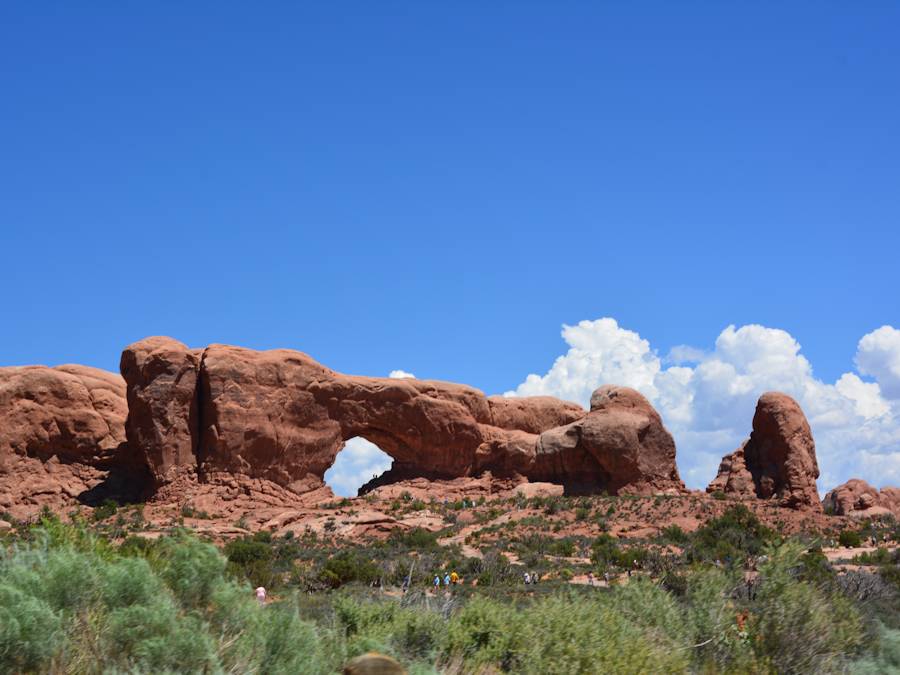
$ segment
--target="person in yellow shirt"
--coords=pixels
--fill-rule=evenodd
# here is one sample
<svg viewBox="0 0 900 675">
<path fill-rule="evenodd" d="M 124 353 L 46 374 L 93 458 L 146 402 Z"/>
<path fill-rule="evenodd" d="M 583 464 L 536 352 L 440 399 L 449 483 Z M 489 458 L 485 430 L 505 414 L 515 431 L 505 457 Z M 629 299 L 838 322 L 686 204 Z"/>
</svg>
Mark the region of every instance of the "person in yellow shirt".
<svg viewBox="0 0 900 675">
<path fill-rule="evenodd" d="M 454 571 L 453 571 L 450 576 L 451 584 L 455 585 L 459 583 L 459 578 L 458 574 Z"/>
</svg>

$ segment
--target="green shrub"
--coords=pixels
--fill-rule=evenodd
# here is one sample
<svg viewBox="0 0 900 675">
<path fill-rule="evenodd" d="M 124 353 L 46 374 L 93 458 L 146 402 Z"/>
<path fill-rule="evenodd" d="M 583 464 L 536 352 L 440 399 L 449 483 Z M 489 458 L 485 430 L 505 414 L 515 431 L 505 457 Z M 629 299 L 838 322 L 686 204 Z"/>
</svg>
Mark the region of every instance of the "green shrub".
<svg viewBox="0 0 900 675">
<path fill-rule="evenodd" d="M 853 675 L 881 675 L 887 673 L 900 673 L 900 630 L 894 630 L 879 626 L 878 630 L 875 653 L 852 663 L 849 670 Z"/>
<path fill-rule="evenodd" d="M 799 578 L 818 586 L 824 586 L 832 583 L 835 576 L 835 572 L 829 561 L 820 548 L 815 547 L 803 554 L 800 558 L 800 565 Z"/>
<path fill-rule="evenodd" d="M 576 548 L 576 543 L 572 538 L 564 537 L 565 538 L 556 539 L 551 542 L 549 548 L 549 552 L 551 555 L 564 557 L 570 557 L 574 556 Z"/>
<path fill-rule="evenodd" d="M 186 502 L 181 509 L 181 515 L 183 518 L 206 519 L 213 518 L 207 511 L 197 509 L 192 505 Z"/>
<path fill-rule="evenodd" d="M 580 546 L 579 538 L 552 539 L 541 535 L 518 542 L 530 567 L 512 566 L 497 548 L 486 550 L 483 558 L 462 558 L 457 549 L 432 546 L 434 535 L 416 530 L 367 547 L 299 549 L 300 543 L 262 533 L 227 545 L 228 565 L 292 565 L 302 553 L 300 571 L 333 579 L 333 585 L 402 577 L 417 558 L 418 580 L 437 570 L 457 569 L 468 579 L 479 578 L 479 588 L 463 586 L 436 597 L 414 588 L 400 599 L 353 584 L 337 593 L 291 594 L 283 587 L 265 608 L 255 603 L 251 588 L 226 577 L 226 559 L 216 548 L 184 532 L 152 542 L 131 539 L 117 549 L 84 528 L 47 518 L 45 523 L 0 549 L 0 672 L 123 672 L 334 673 L 352 656 L 372 648 L 393 655 L 412 672 L 501 672 L 530 673 L 609 672 L 638 673 L 889 672 L 900 663 L 896 595 L 873 574 L 835 577 L 819 551 L 792 540 L 782 545 L 762 543 L 758 578 L 749 584 L 738 567 L 694 565 L 668 569 L 659 585 L 642 575 L 605 591 L 553 582 L 526 589 L 520 586 L 521 570 L 541 569 L 539 548 Z M 709 532 L 720 533 L 731 549 L 742 555 L 773 536 L 745 513 L 731 509 L 685 546 L 713 556 Z M 591 550 L 594 563 L 628 567 L 634 559 L 646 561 L 645 569 L 657 569 L 654 550 L 625 546 L 608 535 L 595 539 Z M 872 554 L 883 575 L 897 569 L 893 555 Z M 564 581 L 573 570 L 562 568 L 557 576 Z M 886 627 L 875 629 L 879 615 Z M 417 554 L 397 554 L 407 547 Z"/>
<path fill-rule="evenodd" d="M 745 505 L 739 504 L 731 507 L 719 517 L 709 521 L 692 535 L 685 552 L 689 561 L 712 561 L 717 560 L 727 563 L 740 563 L 748 556 L 758 556 L 767 542 L 772 541 L 775 536 L 773 532 L 762 524 L 757 517 Z"/>
<path fill-rule="evenodd" d="M 445 647 L 450 657 L 461 657 L 474 668 L 494 665 L 516 673 L 521 657 L 524 637 L 519 615 L 503 604 L 483 597 L 477 597 L 468 602 L 459 613 L 454 616 L 447 626 Z"/>
<path fill-rule="evenodd" d="M 163 585 L 158 577 L 154 575 L 152 570 L 147 561 L 141 558 L 124 558 L 102 567 L 100 571 L 101 582 L 100 587 L 103 600 L 106 606 L 112 608 L 136 605 L 148 605 L 163 594 Z"/>
<path fill-rule="evenodd" d="M 118 504 L 114 500 L 106 499 L 99 506 L 95 507 L 92 514 L 92 518 L 95 522 L 99 522 L 115 515 L 118 509 Z"/>
<path fill-rule="evenodd" d="M 371 560 L 352 550 L 343 550 L 330 557 L 323 567 L 321 574 L 321 581 L 335 588 L 341 585 L 354 581 L 370 583 L 379 577 L 379 569 Z"/>
<path fill-rule="evenodd" d="M 668 673 L 684 672 L 688 666 L 688 655 L 677 647 L 664 632 L 648 631 L 619 612 L 613 604 L 601 597 L 587 598 L 570 595 L 561 595 L 537 601 L 517 618 L 516 626 L 520 641 L 507 650 L 512 659 L 498 662 L 502 666 L 512 665 L 511 671 L 527 674 L 562 673 Z M 654 608 L 647 611 L 647 621 Z"/>
<path fill-rule="evenodd" d="M 49 552 L 43 567 L 40 571 L 40 587 L 35 590 L 35 594 L 43 598 L 55 609 L 73 611 L 85 606 L 98 596 L 100 583 L 96 562 L 87 556 L 72 550 L 63 549 Z"/>
<path fill-rule="evenodd" d="M 440 646 L 445 623 L 440 615 L 432 611 L 418 609 L 404 608 L 392 602 L 363 602 L 347 597 L 337 597 L 334 603 L 335 616 L 340 627 L 347 636 L 366 636 L 397 656 L 401 656 L 406 660 L 413 660 L 431 657 Z"/>
<path fill-rule="evenodd" d="M 590 559 L 593 565 L 597 568 L 602 570 L 609 566 L 616 564 L 619 559 L 619 552 L 615 537 L 605 533 L 599 536 L 592 542 Z"/>
<path fill-rule="evenodd" d="M 848 548 L 858 548 L 861 544 L 861 537 L 859 532 L 854 530 L 844 530 L 840 532 L 838 539 L 840 546 Z"/>
<path fill-rule="evenodd" d="M 325 660 L 321 646 L 321 640 L 313 625 L 302 620 L 296 610 L 290 607 L 273 607 L 264 612 L 258 631 L 264 638 L 264 646 L 262 655 L 259 661 L 262 667 L 261 672 L 283 675 L 333 672 Z"/>
<path fill-rule="evenodd" d="M 830 672 L 838 669 L 847 656 L 855 653 L 863 642 L 864 634 L 861 616 L 845 596 L 819 588 L 808 582 L 798 580 L 798 572 L 801 568 L 802 544 L 790 542 L 778 547 L 772 546 L 766 548 L 767 559 L 759 568 L 761 583 L 754 609 L 753 631 L 755 639 L 753 643 L 757 653 L 771 663 L 777 672 Z"/>
<path fill-rule="evenodd" d="M 183 606 L 206 606 L 215 586 L 222 582 L 226 564 L 225 559 L 214 546 L 200 541 L 190 536 L 181 535 L 167 542 L 164 552 L 163 565 L 160 576 L 174 592 L 175 596 Z"/>
<path fill-rule="evenodd" d="M 437 534 L 416 526 L 408 531 L 394 530 L 390 535 L 388 541 L 390 545 L 397 546 L 420 551 L 434 549 L 438 547 L 437 540 Z"/>
<path fill-rule="evenodd" d="M 682 528 L 675 523 L 664 528 L 661 532 L 661 537 L 666 541 L 676 544 L 683 544 L 689 541 L 689 538 Z"/>
<path fill-rule="evenodd" d="M 42 670 L 60 646 L 63 636 L 61 629 L 62 623 L 60 616 L 45 602 L 18 589 L 5 584 L 0 584 L 0 671 L 9 673 Z"/>
</svg>

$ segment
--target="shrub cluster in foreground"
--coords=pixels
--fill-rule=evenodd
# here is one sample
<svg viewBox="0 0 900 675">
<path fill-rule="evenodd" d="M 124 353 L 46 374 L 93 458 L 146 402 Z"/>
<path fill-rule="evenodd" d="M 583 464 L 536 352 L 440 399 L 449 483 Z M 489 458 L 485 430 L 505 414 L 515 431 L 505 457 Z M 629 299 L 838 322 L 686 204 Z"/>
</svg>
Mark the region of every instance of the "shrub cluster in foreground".
<svg viewBox="0 0 900 675">
<path fill-rule="evenodd" d="M 226 546 L 231 562 L 215 547 L 183 532 L 152 543 L 133 539 L 118 547 L 82 526 L 46 519 L 19 539 L 4 541 L 0 558 L 0 672 L 159 673 L 334 673 L 354 655 L 373 649 L 394 655 L 413 672 L 614 673 L 748 672 L 759 673 L 887 672 L 900 666 L 900 632 L 895 625 L 883 625 L 824 568 L 821 560 L 796 541 L 768 542 L 764 532 L 727 544 L 735 550 L 759 547 L 758 578 L 750 583 L 738 569 L 695 561 L 678 571 L 679 584 L 659 583 L 641 576 L 611 589 L 557 586 L 532 596 L 472 592 L 430 595 L 416 589 L 401 597 L 391 597 L 354 583 L 335 591 L 301 592 L 284 587 L 275 602 L 260 608 L 247 583 L 234 575 L 268 556 L 288 555 L 248 542 Z M 330 569 L 337 575 L 351 562 L 342 553 Z M 418 540 L 393 544 L 429 548 L 430 540 Z M 886 612 L 896 614 L 896 602 Z"/>
</svg>

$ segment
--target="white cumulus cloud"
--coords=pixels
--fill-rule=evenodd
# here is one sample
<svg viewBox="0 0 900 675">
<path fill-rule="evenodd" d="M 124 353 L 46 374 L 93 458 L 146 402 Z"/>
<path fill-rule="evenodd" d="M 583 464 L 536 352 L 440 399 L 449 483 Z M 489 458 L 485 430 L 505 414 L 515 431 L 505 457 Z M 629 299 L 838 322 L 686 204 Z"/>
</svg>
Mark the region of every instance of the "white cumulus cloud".
<svg viewBox="0 0 900 675">
<path fill-rule="evenodd" d="M 855 360 L 859 371 L 863 374 L 872 376 L 878 381 L 885 395 L 894 398 L 900 398 L 900 330 L 886 325 L 866 335 L 860 340 Z"/>
<path fill-rule="evenodd" d="M 603 318 L 593 321 L 581 321 L 575 326 L 563 325 L 562 336 L 570 347 L 567 353 L 557 358 L 551 369 L 543 376 L 532 374 L 514 391 L 518 396 L 551 395 L 564 399 L 584 403 L 588 401 L 596 383 L 613 382 L 656 395 L 655 379 L 661 368 L 660 360 L 650 348 L 649 342 L 643 339 L 635 332 L 620 328 L 617 322 L 610 318 Z"/>
<path fill-rule="evenodd" d="M 864 336 L 859 342 L 856 358 L 857 372 L 844 373 L 834 384 L 816 379 L 811 363 L 801 354 L 801 346 L 787 331 L 758 325 L 728 326 L 719 334 L 711 351 L 684 345 L 673 348 L 663 360 L 639 334 L 621 327 L 614 319 L 604 318 L 563 327 L 562 336 L 569 348 L 544 375 L 531 374 L 508 396 L 551 395 L 588 405 L 591 391 L 602 384 L 613 383 L 638 388 L 658 409 L 677 443 L 679 468 L 688 486 L 703 488 L 715 474 L 721 456 L 733 450 L 749 433 L 756 401 L 764 391 L 780 390 L 796 398 L 806 412 L 815 436 L 821 476 L 819 486 L 826 489 L 851 477 L 861 477 L 878 486 L 893 482 L 900 473 L 900 331 L 887 325 Z M 864 381 L 861 376 L 870 376 L 875 381 Z"/>
<path fill-rule="evenodd" d="M 344 497 L 355 497 L 359 487 L 390 468 L 392 459 L 376 445 L 361 437 L 354 437 L 346 442 L 345 446 L 338 454 L 334 463 L 326 472 L 324 477 L 326 484 L 330 486 L 336 495 Z"/>
<path fill-rule="evenodd" d="M 398 369 L 392 370 L 389 374 L 389 378 L 400 379 L 407 378 L 411 379 L 415 379 L 415 375 L 411 373 Z"/>
</svg>

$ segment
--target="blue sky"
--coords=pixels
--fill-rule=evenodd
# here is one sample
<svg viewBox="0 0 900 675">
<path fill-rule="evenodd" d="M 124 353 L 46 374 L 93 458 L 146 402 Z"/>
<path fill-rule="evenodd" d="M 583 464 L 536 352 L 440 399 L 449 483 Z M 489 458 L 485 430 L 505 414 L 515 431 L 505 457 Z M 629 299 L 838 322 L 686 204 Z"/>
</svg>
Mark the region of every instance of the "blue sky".
<svg viewBox="0 0 900 675">
<path fill-rule="evenodd" d="M 789 333 L 821 382 L 833 383 L 853 368 L 859 340 L 882 326 L 900 326 L 900 124 L 900 7 L 895 3 L 291 3 L 195 3 L 5 3 L 0 10 L 0 282 L 5 289 L 0 364 L 80 362 L 116 370 L 121 346 L 149 334 L 169 334 L 195 346 L 215 342 L 301 349 L 340 371 L 381 376 L 400 367 L 421 377 L 463 381 L 493 393 L 515 390 L 529 373 L 545 374 L 567 349 L 560 327 L 610 317 L 645 340 L 661 358 L 679 344 L 712 352 L 725 328 L 757 324 Z"/>
</svg>

